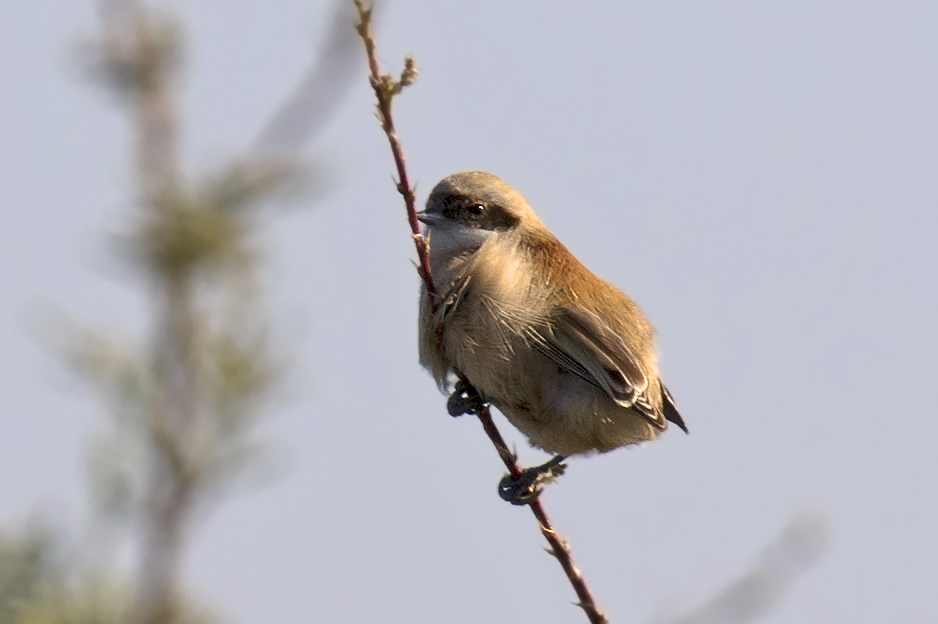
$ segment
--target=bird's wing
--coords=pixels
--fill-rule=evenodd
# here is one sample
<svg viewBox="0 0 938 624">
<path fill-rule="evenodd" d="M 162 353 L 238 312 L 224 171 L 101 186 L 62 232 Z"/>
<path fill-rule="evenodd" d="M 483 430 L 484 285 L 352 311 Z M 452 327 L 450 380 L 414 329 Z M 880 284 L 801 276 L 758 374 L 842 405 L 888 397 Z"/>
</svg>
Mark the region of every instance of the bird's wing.
<svg viewBox="0 0 938 624">
<path fill-rule="evenodd" d="M 469 292 L 469 288 L 471 279 L 471 273 L 467 272 L 463 275 L 455 279 L 448 290 L 443 295 L 438 311 L 439 318 L 441 322 L 452 316 L 455 311 L 464 300 Z"/>
<path fill-rule="evenodd" d="M 623 407 L 632 407 L 644 413 L 648 411 L 653 420 L 660 418 L 643 395 L 649 382 L 638 360 L 625 343 L 599 316 L 581 307 L 564 306 L 547 326 L 532 331 L 529 335 L 535 347 L 563 368 L 605 391 L 612 400 Z"/>
</svg>

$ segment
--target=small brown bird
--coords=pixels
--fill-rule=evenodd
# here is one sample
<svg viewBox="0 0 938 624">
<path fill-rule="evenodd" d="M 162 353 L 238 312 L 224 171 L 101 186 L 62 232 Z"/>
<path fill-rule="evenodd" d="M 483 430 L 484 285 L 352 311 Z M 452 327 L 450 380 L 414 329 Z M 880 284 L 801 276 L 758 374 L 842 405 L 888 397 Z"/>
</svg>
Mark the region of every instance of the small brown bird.
<svg viewBox="0 0 938 624">
<path fill-rule="evenodd" d="M 421 303 L 419 359 L 444 390 L 454 375 L 471 384 L 470 395 L 495 406 L 536 446 L 557 456 L 548 463 L 525 472 L 521 480 L 506 477 L 499 486 L 501 495 L 515 504 L 525 504 L 537 498 L 544 475 L 560 474 L 565 456 L 606 451 L 655 438 L 671 422 L 688 431 L 658 373 L 652 327 L 629 297 L 585 268 L 544 226 L 523 197 L 500 179 L 485 172 L 465 172 L 443 179 L 432 191 L 425 210 L 417 215 L 428 228 L 431 272 L 437 295 L 433 306 L 424 287 Z M 451 397 L 450 406 L 467 387 L 463 386 Z M 473 410 L 457 407 L 455 415 Z"/>
</svg>

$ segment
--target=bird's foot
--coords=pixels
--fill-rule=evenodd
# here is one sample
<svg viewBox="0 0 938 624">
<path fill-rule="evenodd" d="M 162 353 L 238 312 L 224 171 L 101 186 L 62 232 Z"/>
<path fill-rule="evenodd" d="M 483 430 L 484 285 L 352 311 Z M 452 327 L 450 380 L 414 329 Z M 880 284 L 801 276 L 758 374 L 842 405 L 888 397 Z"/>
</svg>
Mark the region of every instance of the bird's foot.
<svg viewBox="0 0 938 624">
<path fill-rule="evenodd" d="M 447 402 L 447 409 L 449 414 L 453 417 L 457 417 L 466 414 L 479 414 L 485 409 L 486 403 L 477 390 L 467 380 L 461 379 L 456 384 L 454 389 Z"/>
<path fill-rule="evenodd" d="M 507 475 L 499 482 L 498 491 L 502 499 L 514 505 L 527 505 L 536 501 L 544 486 L 552 482 L 558 477 L 563 474 L 567 466 L 562 462 L 567 458 L 559 455 L 541 465 L 525 469 L 518 476 Z"/>
</svg>

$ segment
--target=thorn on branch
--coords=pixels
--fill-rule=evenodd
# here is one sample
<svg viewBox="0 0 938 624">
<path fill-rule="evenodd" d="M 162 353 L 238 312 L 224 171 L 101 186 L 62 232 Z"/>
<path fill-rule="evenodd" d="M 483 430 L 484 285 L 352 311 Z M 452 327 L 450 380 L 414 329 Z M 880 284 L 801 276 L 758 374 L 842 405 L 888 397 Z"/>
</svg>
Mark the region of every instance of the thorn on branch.
<svg viewBox="0 0 938 624">
<path fill-rule="evenodd" d="M 572 605 L 579 607 L 585 611 L 590 616 L 595 616 L 595 619 L 591 617 L 591 621 L 595 621 L 604 623 L 608 623 L 608 619 L 606 615 L 601 611 L 596 610 L 594 606 L 584 604 L 583 602 L 573 602 Z"/>
<path fill-rule="evenodd" d="M 387 133 L 388 127 L 385 117 L 379 105 L 379 107 L 376 108 L 375 117 L 379 124 L 383 132 Z"/>
</svg>

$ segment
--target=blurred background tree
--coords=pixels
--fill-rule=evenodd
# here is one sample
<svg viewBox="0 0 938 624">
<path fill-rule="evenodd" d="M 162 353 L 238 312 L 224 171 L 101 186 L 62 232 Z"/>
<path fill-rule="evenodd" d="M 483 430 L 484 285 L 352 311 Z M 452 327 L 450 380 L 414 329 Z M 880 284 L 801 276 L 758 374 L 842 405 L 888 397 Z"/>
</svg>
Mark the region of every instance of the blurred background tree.
<svg viewBox="0 0 938 624">
<path fill-rule="evenodd" d="M 135 573 L 125 575 L 116 557 L 106 558 L 71 543 L 66 530 L 42 523 L 0 536 L 0 624 L 88 623 L 185 624 L 217 620 L 187 598 L 181 569 L 193 523 L 265 455 L 256 434 L 270 398 L 284 377 L 285 354 L 276 352 L 265 316 L 262 288 L 257 276 L 262 254 L 257 234 L 261 207 L 309 190 L 316 180 L 299 153 L 341 98 L 348 80 L 350 10 L 339 7 L 329 42 L 289 100 L 272 119 L 247 155 L 232 159 L 218 171 L 205 175 L 188 174 L 181 165 L 180 88 L 185 55 L 181 24 L 135 0 L 100 1 L 101 35 L 79 48 L 91 78 L 126 110 L 134 138 L 137 188 L 114 248 L 121 262 L 131 265 L 147 297 L 149 335 L 123 341 L 111 330 L 89 330 L 58 317 L 45 326 L 72 371 L 82 378 L 106 406 L 111 426 L 91 447 L 91 491 L 98 523 L 130 532 Z"/>
</svg>

